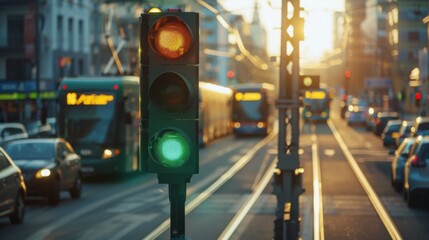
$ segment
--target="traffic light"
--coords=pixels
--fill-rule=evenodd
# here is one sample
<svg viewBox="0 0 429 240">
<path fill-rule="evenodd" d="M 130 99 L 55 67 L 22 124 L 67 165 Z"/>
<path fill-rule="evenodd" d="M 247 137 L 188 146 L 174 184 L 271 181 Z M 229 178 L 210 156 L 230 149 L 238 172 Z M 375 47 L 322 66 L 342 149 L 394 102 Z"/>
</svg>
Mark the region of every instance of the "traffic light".
<svg viewBox="0 0 429 240">
<path fill-rule="evenodd" d="M 344 74 L 346 80 L 349 80 L 351 77 L 351 71 L 350 70 L 346 70 L 345 72 L 345 76 Z"/>
<path fill-rule="evenodd" d="M 422 96 L 421 92 L 416 92 L 415 95 L 415 105 L 416 107 L 420 107 L 421 103 Z"/>
<path fill-rule="evenodd" d="M 198 173 L 199 162 L 198 121 L 199 98 L 198 77 L 199 47 L 199 18 L 198 13 L 190 12 L 171 11 L 167 12 L 154 12 L 141 15 L 141 34 L 140 38 L 141 54 L 141 74 L 140 78 L 141 98 L 141 158 L 143 170 L 150 173 L 157 173 L 160 183 L 174 183 L 177 177 L 190 179 L 191 175 Z"/>
<path fill-rule="evenodd" d="M 299 90 L 303 90 L 316 89 L 320 88 L 320 76 L 318 75 L 301 75 L 300 78 L 299 86 Z"/>
</svg>

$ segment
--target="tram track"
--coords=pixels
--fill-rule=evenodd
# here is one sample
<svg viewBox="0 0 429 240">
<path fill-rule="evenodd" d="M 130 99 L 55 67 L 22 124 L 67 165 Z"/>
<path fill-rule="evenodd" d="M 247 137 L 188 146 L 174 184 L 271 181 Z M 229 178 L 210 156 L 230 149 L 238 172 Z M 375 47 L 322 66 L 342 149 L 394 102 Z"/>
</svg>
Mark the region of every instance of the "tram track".
<svg viewBox="0 0 429 240">
<path fill-rule="evenodd" d="M 346 159 L 347 163 L 356 177 L 360 185 L 364 190 L 368 198 L 378 217 L 382 222 L 391 239 L 403 239 L 403 238 L 392 218 L 380 199 L 380 198 L 374 190 L 362 171 L 340 134 L 331 120 L 328 120 L 327 124 L 331 132 L 339 146 Z M 325 239 L 324 230 L 324 201 L 323 203 L 324 195 L 322 185 L 321 174 L 323 175 L 321 163 L 319 158 L 318 137 L 317 139 L 316 129 L 313 124 L 311 128 L 312 148 L 313 178 L 313 214 L 314 218 L 313 225 L 313 239 Z"/>
<path fill-rule="evenodd" d="M 275 130 L 272 133 L 259 142 L 238 160 L 231 167 L 200 193 L 195 196 L 196 197 L 191 196 L 191 200 L 185 205 L 185 215 L 187 215 L 200 205 L 232 178 L 252 160 L 257 153 L 259 151 L 273 140 L 277 135 Z M 272 176 L 273 171 L 276 164 L 273 161 L 270 165 L 252 193 L 240 210 L 238 211 L 233 219 L 224 230 L 219 239 L 228 239 L 248 212 L 267 185 Z M 144 240 L 156 239 L 169 229 L 170 218 L 165 219 L 159 226 L 144 237 Z"/>
</svg>

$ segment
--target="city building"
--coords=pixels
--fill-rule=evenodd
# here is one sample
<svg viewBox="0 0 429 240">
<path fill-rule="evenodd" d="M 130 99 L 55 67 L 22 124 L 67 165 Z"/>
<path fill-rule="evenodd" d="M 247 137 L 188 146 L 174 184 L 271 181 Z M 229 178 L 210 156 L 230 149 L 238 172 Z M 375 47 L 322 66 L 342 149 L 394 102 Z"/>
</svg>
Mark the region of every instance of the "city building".
<svg viewBox="0 0 429 240">
<path fill-rule="evenodd" d="M 89 70 L 88 66 L 90 61 L 89 26 L 90 17 L 92 10 L 92 0 L 57 0 L 53 1 L 29 0 L 2 0 L 0 4 L 0 122 L 27 121 L 36 119 L 43 108 L 49 110 L 47 114 L 52 116 L 55 111 L 54 105 L 57 87 L 62 77 L 86 74 Z"/>
<path fill-rule="evenodd" d="M 387 29 L 389 46 L 392 68 L 392 76 L 395 90 L 404 93 L 404 109 L 410 109 L 413 111 L 418 111 L 413 104 L 414 98 L 414 94 L 419 90 L 421 83 L 416 84 L 415 79 L 411 79 L 410 75 L 413 69 L 419 66 L 419 51 L 423 48 L 427 46 L 428 39 L 426 26 L 421 22 L 427 14 L 429 9 L 429 5 L 427 0 L 389 0 L 387 16 Z"/>
<path fill-rule="evenodd" d="M 254 13 L 252 22 L 246 22 L 241 15 L 237 15 L 226 10 L 215 0 L 198 1 L 164 0 L 162 6 L 146 3 L 137 3 L 132 1 L 106 0 L 1 0 L 0 5 L 0 122 L 25 122 L 40 119 L 42 114 L 46 112 L 48 116 L 55 116 L 57 108 L 56 99 L 57 88 L 64 77 L 74 76 L 127 75 L 139 75 L 140 67 L 138 57 L 140 24 L 139 19 L 140 14 L 152 7 L 158 7 L 164 10 L 171 8 L 179 8 L 185 11 L 200 12 L 200 80 L 219 84 L 225 86 L 240 82 L 271 82 L 278 78 L 277 71 L 269 70 L 266 42 L 267 35 L 258 15 L 259 11 L 257 1 L 254 1 Z M 112 51 L 117 52 L 119 61 L 112 60 Z M 38 21 L 40 28 L 35 28 Z"/>
<path fill-rule="evenodd" d="M 346 86 L 345 93 L 357 96 L 360 94 L 360 90 L 364 88 L 364 79 L 369 65 L 371 64 L 365 54 L 364 49 L 366 48 L 365 43 L 365 35 L 361 27 L 361 25 L 365 18 L 366 10 L 365 1 L 359 0 L 345 0 L 345 41 L 346 43 L 344 51 L 344 66 L 345 70 L 350 71 L 351 75 L 350 81 L 344 85 Z"/>
</svg>

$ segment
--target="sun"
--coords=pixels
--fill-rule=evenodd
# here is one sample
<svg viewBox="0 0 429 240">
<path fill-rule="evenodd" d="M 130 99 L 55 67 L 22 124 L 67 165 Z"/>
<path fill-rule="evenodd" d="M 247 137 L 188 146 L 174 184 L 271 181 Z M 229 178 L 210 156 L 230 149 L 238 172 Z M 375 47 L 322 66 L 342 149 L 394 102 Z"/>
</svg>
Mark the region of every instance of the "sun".
<svg viewBox="0 0 429 240">
<path fill-rule="evenodd" d="M 305 18 L 304 29 L 304 40 L 301 46 L 302 55 L 306 57 L 305 61 L 319 61 L 326 52 L 332 49 L 333 31 L 333 20 L 331 12 L 323 10 L 314 10 L 309 12 Z"/>
</svg>

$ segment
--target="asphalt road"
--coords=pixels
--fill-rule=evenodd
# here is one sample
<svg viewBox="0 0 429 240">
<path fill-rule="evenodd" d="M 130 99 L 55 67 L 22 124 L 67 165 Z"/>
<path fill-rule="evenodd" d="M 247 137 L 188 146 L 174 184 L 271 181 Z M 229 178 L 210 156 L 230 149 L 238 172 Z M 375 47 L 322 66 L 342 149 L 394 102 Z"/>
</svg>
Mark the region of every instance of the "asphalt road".
<svg viewBox="0 0 429 240">
<path fill-rule="evenodd" d="M 321 196 L 323 204 L 322 226 L 324 239 L 392 239 L 356 175 L 350 166 L 343 151 L 334 135 L 334 130 L 339 134 L 371 187 L 377 195 L 403 239 L 429 239 L 429 207 L 424 205 L 414 209 L 408 208 L 402 197 L 402 193 L 395 192 L 390 184 L 390 162 L 392 158 L 383 146 L 380 138 L 369 132 L 362 126 L 347 126 L 346 122 L 340 118 L 333 105 L 333 113 L 330 120 L 335 130 L 326 123 L 309 123 L 301 125 L 300 145 L 300 161 L 304 169 L 303 184 L 305 191 L 300 197 L 301 227 L 301 238 L 306 239 L 315 239 L 313 229 L 315 217 L 313 211 L 314 205 L 313 172 L 314 156 L 317 156 L 320 164 Z M 20 225 L 11 225 L 7 218 L 0 218 L 0 235 L 2 240 L 17 239 L 170 239 L 169 219 L 170 209 L 167 185 L 158 184 L 155 174 L 143 174 L 126 178 L 85 179 L 82 198 L 73 201 L 65 191 L 62 195 L 60 205 L 51 208 L 46 200 L 38 199 L 29 199 L 25 222 Z M 236 138 L 230 135 L 213 143 L 200 151 L 200 173 L 192 177 L 187 189 L 187 204 L 198 203 L 187 208 L 192 208 L 186 216 L 186 238 L 191 239 L 218 239 L 243 206 L 254 193 L 270 165 L 276 161 L 277 136 L 263 143 L 263 137 Z M 268 184 L 254 204 L 231 235 L 231 239 L 271 239 L 273 235 L 273 224 L 277 201 L 272 192 L 272 185 Z M 202 195 L 206 197 L 204 201 L 198 202 Z"/>
</svg>

